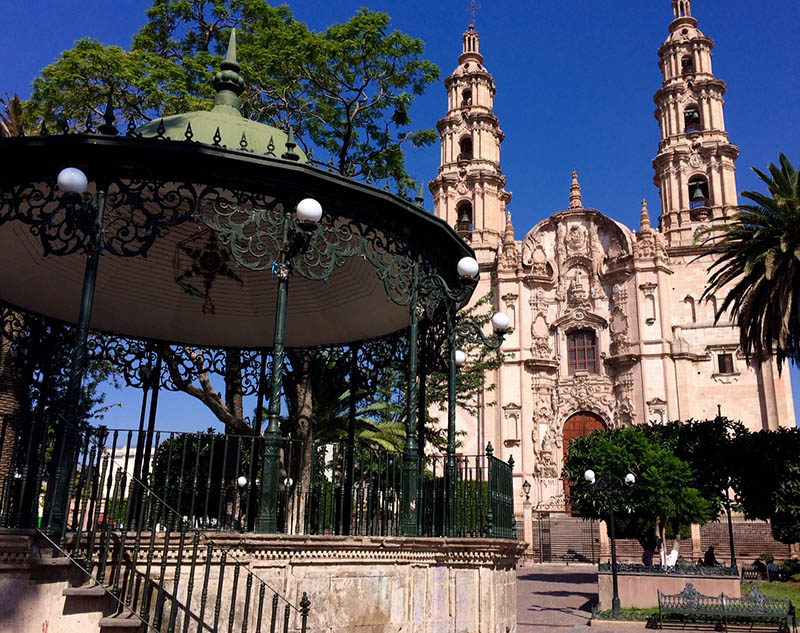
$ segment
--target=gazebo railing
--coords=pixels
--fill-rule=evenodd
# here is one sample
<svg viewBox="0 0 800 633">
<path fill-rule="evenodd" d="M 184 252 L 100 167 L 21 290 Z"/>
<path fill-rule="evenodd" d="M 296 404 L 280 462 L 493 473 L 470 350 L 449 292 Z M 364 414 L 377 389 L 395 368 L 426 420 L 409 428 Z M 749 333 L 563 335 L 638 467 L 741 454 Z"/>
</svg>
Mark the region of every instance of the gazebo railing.
<svg viewBox="0 0 800 633">
<path fill-rule="evenodd" d="M 101 587 L 117 604 L 117 614 L 129 624 L 134 621 L 153 631 L 221 630 L 226 622 L 230 631 L 235 621 L 245 631 L 305 631 L 311 604 L 305 592 L 293 603 L 228 548 L 215 541 L 216 533 L 204 529 L 124 467 L 130 451 L 114 454 L 106 444 L 129 434 L 88 428 L 80 433 L 78 457 L 69 476 L 69 504 L 63 521 L 57 523 L 47 495 L 48 485 L 55 475 L 53 454 L 57 452 L 57 442 L 46 442 L 41 452 L 46 456 L 36 474 L 17 461 L 0 479 L 3 527 L 35 527 L 51 546 L 81 570 L 91 586 Z M 27 486 L 38 486 L 37 502 L 43 508 L 42 525 L 31 525 L 23 506 Z M 18 440 L 13 447 L 15 458 L 29 453 Z"/>
<path fill-rule="evenodd" d="M 9 464 L 0 474 L 0 527 L 39 527 L 62 538 L 68 533 L 85 532 L 98 524 L 115 529 L 132 525 L 146 497 L 161 499 L 158 512 L 151 504 L 147 509 L 147 520 L 158 530 L 177 530 L 180 524 L 204 532 L 252 532 L 258 529 L 260 515 L 270 507 L 262 501 L 263 438 L 212 433 L 144 432 L 116 429 L 86 428 L 70 472 L 58 471 L 57 425 L 51 432 L 38 434 L 45 439 L 32 447 L 24 429 L 15 429 L 3 422 L 0 435 L 13 436 L 0 445 L 0 464 Z M 401 486 L 406 454 L 379 448 L 320 443 L 288 438 L 282 441 L 275 508 L 277 532 L 288 534 L 402 536 L 400 517 L 403 503 L 414 503 L 418 510 L 416 536 L 515 538 L 512 487 L 512 463 L 495 458 L 490 445 L 485 455 L 455 457 L 448 468 L 447 456 L 426 456 L 420 460 L 416 498 L 404 499 Z M 56 477 L 71 478 L 69 509 L 63 521 L 46 494 Z"/>
</svg>

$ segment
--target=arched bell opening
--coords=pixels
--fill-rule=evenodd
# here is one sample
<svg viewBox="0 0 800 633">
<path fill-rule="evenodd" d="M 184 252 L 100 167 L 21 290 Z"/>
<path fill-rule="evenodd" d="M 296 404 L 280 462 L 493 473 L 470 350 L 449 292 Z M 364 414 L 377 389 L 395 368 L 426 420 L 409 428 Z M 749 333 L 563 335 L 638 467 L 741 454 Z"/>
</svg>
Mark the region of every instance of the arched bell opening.
<svg viewBox="0 0 800 633">
<path fill-rule="evenodd" d="M 695 104 L 689 104 L 684 110 L 684 132 L 687 133 L 694 131 L 698 131 L 702 130 L 702 122 L 699 107 Z"/>
<path fill-rule="evenodd" d="M 470 137 L 465 136 L 460 139 L 459 144 L 459 148 L 460 150 L 458 158 L 459 161 L 466 160 L 472 160 L 473 156 L 473 143 Z"/>
<path fill-rule="evenodd" d="M 690 209 L 694 209 L 711 206 L 708 182 L 706 178 L 702 176 L 695 176 L 690 179 L 688 186 Z"/>
</svg>

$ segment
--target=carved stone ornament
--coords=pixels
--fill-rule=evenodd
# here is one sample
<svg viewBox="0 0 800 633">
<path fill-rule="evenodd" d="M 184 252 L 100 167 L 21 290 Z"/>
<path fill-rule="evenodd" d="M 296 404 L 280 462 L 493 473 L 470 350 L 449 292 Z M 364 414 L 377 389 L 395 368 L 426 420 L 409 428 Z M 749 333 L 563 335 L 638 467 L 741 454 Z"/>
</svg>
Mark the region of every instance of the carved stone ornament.
<svg viewBox="0 0 800 633">
<path fill-rule="evenodd" d="M 580 225 L 572 225 L 569 229 L 566 239 L 567 249 L 570 254 L 580 253 L 582 254 L 586 252 L 588 239 L 586 227 Z"/>
<path fill-rule="evenodd" d="M 614 412 L 616 408 L 616 404 L 611 381 L 608 377 L 597 374 L 589 374 L 584 376 L 579 375 L 560 380 L 558 388 L 558 430 L 560 434 L 563 423 L 570 415 L 579 411 L 590 411 L 599 415 L 606 420 L 615 420 Z"/>
<path fill-rule="evenodd" d="M 628 371 L 615 377 L 613 391 L 615 402 L 614 421 L 617 428 L 633 425 L 636 418 L 636 410 L 633 401 L 634 380 L 632 372 Z"/>
</svg>

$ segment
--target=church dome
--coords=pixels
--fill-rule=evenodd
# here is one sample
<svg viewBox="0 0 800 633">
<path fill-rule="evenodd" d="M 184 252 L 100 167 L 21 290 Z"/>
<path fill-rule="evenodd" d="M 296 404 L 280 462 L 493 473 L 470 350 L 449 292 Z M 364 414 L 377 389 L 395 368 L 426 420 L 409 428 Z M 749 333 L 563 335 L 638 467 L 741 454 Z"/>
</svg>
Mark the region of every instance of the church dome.
<svg viewBox="0 0 800 633">
<path fill-rule="evenodd" d="M 282 130 L 243 117 L 240 110 L 241 104 L 239 97 L 246 85 L 239 74 L 240 66 L 236 59 L 236 47 L 235 30 L 232 30 L 226 57 L 213 80 L 213 85 L 217 92 L 212 109 L 172 115 L 151 121 L 137 128 L 134 133 L 146 138 L 158 137 L 173 140 L 189 140 L 215 146 L 225 147 L 278 158 L 283 158 L 307 164 L 308 158 L 296 145 L 291 128 L 288 134 Z"/>
</svg>

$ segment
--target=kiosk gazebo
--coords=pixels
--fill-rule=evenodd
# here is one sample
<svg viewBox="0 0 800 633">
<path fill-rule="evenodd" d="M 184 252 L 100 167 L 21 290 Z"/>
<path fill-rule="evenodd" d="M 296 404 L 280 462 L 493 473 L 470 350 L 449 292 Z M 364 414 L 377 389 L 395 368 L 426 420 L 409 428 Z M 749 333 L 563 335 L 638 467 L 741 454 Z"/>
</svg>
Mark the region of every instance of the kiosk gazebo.
<svg viewBox="0 0 800 633">
<path fill-rule="evenodd" d="M 242 118 L 238 96 L 243 89 L 232 36 L 227 57 L 213 81 L 217 92 L 213 110 L 166 117 L 118 135 L 111 98 L 99 132 L 0 139 L 0 292 L 8 350 L 21 349 L 34 328 L 71 327 L 75 335 L 64 416 L 49 417 L 46 388 L 30 424 L 4 418 L 0 434 L 0 525 L 45 538 L 57 557 L 82 570 L 88 583 L 64 592 L 68 596 L 107 596 L 116 612 L 100 626 L 134 625 L 169 630 L 260 629 L 265 618 L 291 629 L 339 628 L 372 617 L 377 625 L 414 627 L 443 619 L 470 595 L 474 612 L 459 616 L 482 629 L 514 624 L 513 569 L 517 556 L 510 465 L 491 456 L 455 457 L 455 383 L 458 341 L 471 338 L 497 348 L 508 319 L 495 314 L 493 337 L 456 313 L 470 299 L 479 272 L 471 250 L 448 226 L 410 201 L 317 167 L 298 149 L 292 134 Z M 404 334 L 406 374 L 406 438 L 403 453 L 356 450 L 351 428 L 348 442 L 333 448 L 305 447 L 282 435 L 279 425 L 285 348 L 348 345 L 356 367 L 359 343 Z M 259 404 L 250 435 L 167 434 L 156 430 L 154 402 L 136 431 L 113 431 L 81 425 L 78 407 L 88 359 L 110 359 L 154 401 L 159 388 L 211 367 L 234 349 Z M 418 439 L 426 404 L 419 397 L 418 357 L 422 354 L 449 367 L 448 451 L 443 457 L 427 456 Z M 368 593 L 355 603 L 326 595 L 338 586 Z M 395 571 L 356 581 L 364 562 Z M 270 399 L 263 434 L 261 415 L 263 397 Z M 439 614 L 431 605 L 453 602 Z M 490 611 L 477 604 L 489 594 Z M 41 364 L 28 375 L 46 373 Z M 476 570 L 465 583 L 464 570 Z"/>
</svg>

